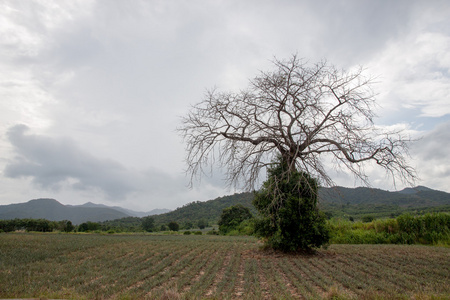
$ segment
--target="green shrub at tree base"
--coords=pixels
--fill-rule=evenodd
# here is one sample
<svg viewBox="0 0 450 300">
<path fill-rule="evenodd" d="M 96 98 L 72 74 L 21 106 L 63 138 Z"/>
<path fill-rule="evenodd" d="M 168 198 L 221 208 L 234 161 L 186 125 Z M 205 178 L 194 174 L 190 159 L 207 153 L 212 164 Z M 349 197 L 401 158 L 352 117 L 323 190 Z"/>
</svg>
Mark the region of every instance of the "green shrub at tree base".
<svg viewBox="0 0 450 300">
<path fill-rule="evenodd" d="M 316 180 L 312 178 L 309 174 L 290 169 L 289 164 L 281 160 L 273 167 L 268 169 L 268 179 L 264 182 L 261 190 L 255 193 L 255 198 L 253 204 L 263 217 L 255 221 L 255 232 L 257 236 L 264 238 L 267 246 L 284 251 L 308 250 L 326 245 L 329 240 L 329 233 L 326 224 L 326 218 L 324 214 L 319 212 L 317 207 L 318 185 Z"/>
</svg>

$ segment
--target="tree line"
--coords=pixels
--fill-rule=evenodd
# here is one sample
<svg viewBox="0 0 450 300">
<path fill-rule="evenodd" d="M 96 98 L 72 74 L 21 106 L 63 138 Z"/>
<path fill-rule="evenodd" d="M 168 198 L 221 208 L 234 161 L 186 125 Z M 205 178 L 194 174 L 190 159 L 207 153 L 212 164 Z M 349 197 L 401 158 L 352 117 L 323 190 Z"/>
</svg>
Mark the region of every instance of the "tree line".
<svg viewBox="0 0 450 300">
<path fill-rule="evenodd" d="M 18 231 L 25 230 L 23 231 L 46 232 L 58 231 L 65 232 L 69 232 L 74 231 L 76 227 L 69 220 L 55 221 L 51 221 L 44 219 L 13 219 L 11 220 L 0 220 L 0 232 L 7 232 Z"/>
<path fill-rule="evenodd" d="M 147 232 L 174 231 L 194 229 L 205 229 L 209 224 L 203 218 L 194 222 L 185 222 L 181 224 L 174 221 L 169 222 L 166 224 L 156 224 L 153 217 L 148 216 L 143 218 L 133 217 L 129 217 L 110 221 L 96 222 L 87 221 L 78 225 L 73 225 L 71 221 L 67 220 L 57 221 L 52 221 L 44 219 L 22 219 L 0 220 L 0 232 L 12 232 L 16 231 L 39 232 L 51 232 L 55 231 L 64 232 L 96 232 L 103 231 L 113 233 L 118 232 Z"/>
</svg>

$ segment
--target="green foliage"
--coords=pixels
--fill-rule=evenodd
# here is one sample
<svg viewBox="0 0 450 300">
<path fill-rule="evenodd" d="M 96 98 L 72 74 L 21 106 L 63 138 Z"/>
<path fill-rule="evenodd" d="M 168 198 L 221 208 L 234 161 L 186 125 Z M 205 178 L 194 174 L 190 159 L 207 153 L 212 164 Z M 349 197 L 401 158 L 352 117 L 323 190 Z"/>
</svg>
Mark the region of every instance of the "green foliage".
<svg viewBox="0 0 450 300">
<path fill-rule="evenodd" d="M 200 219 L 197 223 L 197 225 L 199 229 L 203 229 L 207 227 L 208 225 L 206 221 L 204 220 L 206 219 Z"/>
<path fill-rule="evenodd" d="M 137 232 L 142 230 L 142 218 L 136 217 L 126 217 L 124 218 L 101 222 L 100 222 L 102 230 L 107 231 L 111 229 L 117 232 Z"/>
<path fill-rule="evenodd" d="M 345 244 L 413 244 L 450 245 L 450 214 L 446 213 L 435 213 L 421 216 L 413 216 L 409 214 L 402 215 L 395 219 L 376 220 L 369 223 L 357 222 L 353 223 L 347 221 L 334 219 L 329 223 L 332 239 L 332 243 Z"/>
<path fill-rule="evenodd" d="M 101 229 L 101 225 L 99 223 L 93 222 L 88 221 L 88 222 L 83 223 L 78 226 L 78 231 L 81 232 L 88 232 L 97 231 Z"/>
<path fill-rule="evenodd" d="M 65 232 L 70 232 L 74 231 L 75 227 L 75 225 L 74 227 L 71 221 L 61 221 L 63 226 L 62 230 Z"/>
<path fill-rule="evenodd" d="M 10 232 L 20 230 L 42 232 L 51 232 L 55 229 L 63 231 L 64 226 L 62 222 L 66 222 L 64 221 L 59 222 L 42 219 L 14 219 L 12 220 L 0 220 L 0 229 L 4 232 Z"/>
<path fill-rule="evenodd" d="M 169 230 L 174 231 L 178 231 L 179 229 L 179 224 L 173 221 L 169 223 L 168 226 Z"/>
<path fill-rule="evenodd" d="M 202 232 L 200 231 L 194 231 L 194 235 L 202 235 Z"/>
<path fill-rule="evenodd" d="M 375 218 L 373 216 L 367 215 L 369 216 L 364 216 L 361 220 L 363 221 L 361 222 L 367 223 L 372 222 Z"/>
<path fill-rule="evenodd" d="M 243 235 L 250 236 L 255 234 L 255 219 L 253 218 L 245 220 L 242 222 L 241 222 L 237 228 L 239 235 Z"/>
<path fill-rule="evenodd" d="M 275 249 L 286 251 L 308 250 L 312 248 L 319 247 L 327 243 L 329 239 L 329 235 L 324 214 L 319 213 L 317 206 L 318 187 L 317 182 L 306 173 L 295 170 L 289 170 L 287 163 L 281 161 L 273 167 L 268 169 L 268 179 L 265 181 L 261 190 L 255 193 L 254 205 L 263 218 L 256 221 L 255 226 L 255 230 L 257 235 L 265 239 L 267 245 Z"/>
<path fill-rule="evenodd" d="M 186 235 L 191 235 L 191 231 L 184 231 L 183 234 Z"/>
<path fill-rule="evenodd" d="M 193 227 L 193 226 L 192 222 L 189 221 L 185 222 L 185 223 L 183 227 L 185 229 L 192 229 Z"/>
<path fill-rule="evenodd" d="M 222 234 L 226 234 L 233 230 L 236 230 L 239 225 L 245 220 L 252 218 L 252 214 L 251 214 L 249 209 L 240 204 L 238 204 L 224 209 L 218 223 L 219 227 L 219 232 Z"/>
<path fill-rule="evenodd" d="M 147 216 L 142 218 L 142 227 L 145 231 L 150 232 L 155 231 L 155 225 L 154 218 L 150 216 Z"/>
<path fill-rule="evenodd" d="M 205 201 L 197 201 L 190 203 L 178 208 L 175 210 L 168 213 L 153 216 L 155 219 L 155 223 L 159 225 L 168 223 L 175 220 L 181 224 L 189 222 L 198 226 L 198 221 L 203 220 L 206 228 L 210 224 L 217 224 L 224 209 L 237 204 L 241 204 L 249 209 L 252 213 L 256 213 L 256 211 L 252 204 L 253 197 L 253 193 L 237 193 L 235 194 L 216 198 L 216 199 Z"/>
</svg>

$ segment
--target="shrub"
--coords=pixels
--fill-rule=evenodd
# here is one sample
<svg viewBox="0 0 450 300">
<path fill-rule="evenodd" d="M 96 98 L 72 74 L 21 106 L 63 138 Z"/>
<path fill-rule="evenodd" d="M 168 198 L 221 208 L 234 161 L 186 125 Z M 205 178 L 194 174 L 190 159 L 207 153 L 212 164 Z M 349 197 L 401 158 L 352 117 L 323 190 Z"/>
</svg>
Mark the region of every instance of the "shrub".
<svg viewBox="0 0 450 300">
<path fill-rule="evenodd" d="M 306 173 L 291 169 L 287 163 L 281 159 L 274 167 L 268 169 L 268 179 L 265 181 L 261 190 L 255 193 L 255 197 L 253 204 L 263 217 L 255 222 L 255 231 L 258 236 L 264 238 L 267 246 L 284 251 L 308 250 L 328 244 L 329 238 L 329 233 L 326 223 L 325 215 L 317 209 L 318 182 Z"/>
<path fill-rule="evenodd" d="M 179 224 L 175 222 L 170 222 L 168 225 L 169 230 L 174 231 L 178 231 L 179 229 Z"/>
<path fill-rule="evenodd" d="M 219 227 L 219 232 L 222 234 L 226 234 L 233 230 L 237 230 L 238 226 L 245 220 L 252 218 L 252 216 L 249 209 L 240 204 L 239 204 L 223 209 L 220 219 L 218 223 Z"/>
<path fill-rule="evenodd" d="M 362 218 L 362 222 L 367 223 L 371 222 L 375 219 L 374 218 L 373 216 L 365 216 Z"/>
<path fill-rule="evenodd" d="M 207 232 L 208 235 L 219 235 L 219 232 L 217 231 L 213 228 L 213 229 Z"/>
<path fill-rule="evenodd" d="M 191 233 L 191 231 L 184 231 L 183 234 L 186 235 L 190 235 Z"/>
<path fill-rule="evenodd" d="M 204 219 L 200 219 L 197 224 L 197 225 L 199 229 L 203 229 L 207 227 L 207 223 Z"/>
<path fill-rule="evenodd" d="M 194 234 L 197 235 L 202 235 L 202 232 L 200 231 L 195 231 Z"/>
</svg>

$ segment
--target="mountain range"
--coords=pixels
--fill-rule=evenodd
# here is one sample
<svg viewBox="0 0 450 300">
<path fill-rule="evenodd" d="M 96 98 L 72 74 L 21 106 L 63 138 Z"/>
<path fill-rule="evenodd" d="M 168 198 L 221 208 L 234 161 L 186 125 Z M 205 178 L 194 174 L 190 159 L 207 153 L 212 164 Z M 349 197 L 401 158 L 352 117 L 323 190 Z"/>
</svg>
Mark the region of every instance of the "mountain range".
<svg viewBox="0 0 450 300">
<path fill-rule="evenodd" d="M 0 205 L 0 219 L 16 219 L 14 218 L 24 219 L 28 218 L 35 219 L 41 218 L 53 221 L 69 220 L 74 224 L 78 224 L 89 221 L 96 222 L 118 219 L 128 217 L 140 217 L 168 212 L 171 210 L 165 209 L 158 209 L 147 212 L 139 212 L 130 210 L 115 206 L 116 207 L 111 207 L 101 204 L 96 204 L 89 202 L 82 205 L 64 205 L 54 199 L 35 199 L 24 203 L 5 205 Z"/>
<path fill-rule="evenodd" d="M 376 217 L 386 217 L 398 215 L 404 212 L 410 212 L 423 211 L 421 212 L 433 211 L 438 207 L 437 211 L 450 211 L 450 193 L 433 190 L 426 187 L 420 186 L 413 188 L 407 188 L 403 190 L 394 192 L 364 187 L 352 188 L 338 187 L 320 188 L 319 193 L 319 206 L 321 210 L 330 213 L 334 216 L 342 217 L 351 215 L 357 218 L 370 214 Z M 213 223 L 218 221 L 223 209 L 232 205 L 241 204 L 249 208 L 254 215 L 258 214 L 252 204 L 253 197 L 253 193 L 237 193 L 237 194 L 221 197 L 216 199 L 203 202 L 198 201 L 190 203 L 173 211 L 155 216 L 154 217 L 156 224 L 164 224 L 172 221 L 176 221 L 180 223 L 187 222 L 195 222 L 195 220 L 204 219 L 209 222 Z"/>
<path fill-rule="evenodd" d="M 165 209 L 159 209 L 146 212 L 139 212 L 126 209 L 116 206 L 112 207 L 101 204 L 88 203 L 76 206 L 64 205 L 53 199 L 39 199 L 31 200 L 25 203 L 5 205 L 0 206 L 0 219 L 31 218 L 35 219 L 40 218 L 54 221 L 69 220 L 76 225 L 88 221 L 99 222 L 130 217 L 140 217 L 152 215 L 156 223 L 161 224 L 176 221 L 180 223 L 187 222 L 194 222 L 201 219 L 211 222 L 217 222 L 224 208 L 240 203 L 249 208 L 253 214 L 257 214 L 252 204 L 253 193 L 237 193 L 235 194 L 221 197 L 207 201 L 198 201 L 187 204 L 172 211 Z M 450 193 L 435 190 L 421 186 L 413 188 L 406 188 L 400 191 L 393 192 L 365 187 L 351 188 L 339 187 L 323 188 L 319 189 L 319 204 L 324 211 L 333 212 L 336 216 L 349 215 L 362 215 L 366 213 L 386 215 L 419 209 L 423 210 L 438 207 L 445 207 L 444 211 L 450 211 Z"/>
</svg>

